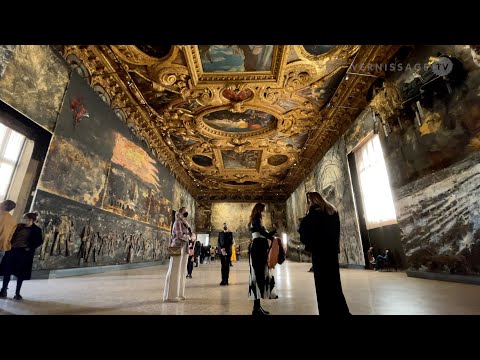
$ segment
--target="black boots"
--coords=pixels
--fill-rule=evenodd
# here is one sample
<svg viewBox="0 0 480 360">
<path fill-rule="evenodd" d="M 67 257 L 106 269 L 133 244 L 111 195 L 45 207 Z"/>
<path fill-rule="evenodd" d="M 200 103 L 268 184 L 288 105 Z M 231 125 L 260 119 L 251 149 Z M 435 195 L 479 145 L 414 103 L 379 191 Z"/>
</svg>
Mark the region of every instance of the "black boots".
<svg viewBox="0 0 480 360">
<path fill-rule="evenodd" d="M 252 315 L 256 316 L 259 315 L 257 316 L 269 315 L 270 313 L 270 312 L 265 310 L 261 307 L 258 309 L 253 309 L 252 311 Z"/>
<path fill-rule="evenodd" d="M 2 288 L 0 291 L 0 298 L 6 298 L 7 296 L 7 289 Z M 17 292 L 15 296 L 13 298 L 16 300 L 21 300 L 24 298 Z"/>
<path fill-rule="evenodd" d="M 267 311 L 262 308 L 260 304 L 260 299 L 256 299 L 258 300 L 254 300 L 254 306 L 252 311 L 252 315 L 268 315 L 270 312 Z"/>
</svg>

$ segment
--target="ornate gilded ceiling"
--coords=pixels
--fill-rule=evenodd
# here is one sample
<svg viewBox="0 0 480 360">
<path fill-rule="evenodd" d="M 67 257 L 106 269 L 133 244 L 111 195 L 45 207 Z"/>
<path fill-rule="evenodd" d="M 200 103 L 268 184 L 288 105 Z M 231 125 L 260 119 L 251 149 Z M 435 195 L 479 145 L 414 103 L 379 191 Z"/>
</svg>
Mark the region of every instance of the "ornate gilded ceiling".
<svg viewBox="0 0 480 360">
<path fill-rule="evenodd" d="M 160 160 L 172 170 L 184 186 L 199 200 L 277 200 L 286 199 L 318 161 L 343 133 L 367 103 L 365 95 L 376 77 L 384 74 L 363 68 L 364 72 L 348 70 L 353 61 L 356 65 L 383 63 L 391 58 L 399 46 L 319 45 L 189 45 L 180 46 L 119 45 L 115 46 L 62 46 L 61 53 L 89 81 L 91 85 L 114 110 L 148 145 Z"/>
</svg>

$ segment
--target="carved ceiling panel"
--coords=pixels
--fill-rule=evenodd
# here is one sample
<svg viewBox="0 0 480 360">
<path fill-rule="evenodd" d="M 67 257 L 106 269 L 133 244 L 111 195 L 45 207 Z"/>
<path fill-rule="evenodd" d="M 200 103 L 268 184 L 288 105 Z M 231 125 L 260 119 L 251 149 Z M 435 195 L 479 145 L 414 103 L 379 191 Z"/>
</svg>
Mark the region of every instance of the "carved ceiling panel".
<svg viewBox="0 0 480 360">
<path fill-rule="evenodd" d="M 149 145 L 156 156 L 169 167 L 183 185 L 199 200 L 259 200 L 286 199 L 318 161 L 343 133 L 366 104 L 366 93 L 375 79 L 384 74 L 373 71 L 355 72 L 347 71 L 352 63 L 383 63 L 391 58 L 399 46 L 321 45 L 177 45 L 170 46 L 136 45 L 92 46 L 62 46 L 62 55 L 80 71 L 86 72 L 91 85 L 104 97 L 119 116 Z"/>
</svg>

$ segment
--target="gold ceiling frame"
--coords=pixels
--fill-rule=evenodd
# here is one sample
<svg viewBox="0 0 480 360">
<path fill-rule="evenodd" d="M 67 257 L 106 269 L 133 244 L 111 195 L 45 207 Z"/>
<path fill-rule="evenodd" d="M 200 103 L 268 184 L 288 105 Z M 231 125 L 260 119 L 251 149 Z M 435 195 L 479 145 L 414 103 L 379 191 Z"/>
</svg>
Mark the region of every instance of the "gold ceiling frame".
<svg viewBox="0 0 480 360">
<path fill-rule="evenodd" d="M 328 61 L 330 59 L 345 59 L 358 52 L 361 46 L 362 45 L 337 45 L 333 48 L 322 54 L 314 55 L 308 52 L 304 47 L 304 45 L 293 45 L 295 51 L 301 60 L 305 60 L 309 61 L 320 62 Z"/>
<path fill-rule="evenodd" d="M 179 50 L 177 46 L 172 46 L 169 53 L 165 56 L 161 58 L 157 58 L 146 54 L 134 45 L 111 45 L 110 47 L 118 58 L 122 60 L 127 63 L 135 65 L 153 65 L 160 62 L 165 63 L 171 63 L 176 59 Z"/>
<path fill-rule="evenodd" d="M 197 45 L 187 45 L 183 47 L 188 67 L 190 72 L 193 87 L 206 87 L 217 84 L 223 85 L 225 82 L 238 83 L 247 83 L 253 86 L 257 84 L 261 84 L 265 85 L 267 82 L 270 86 L 279 88 L 283 87 L 284 79 L 283 72 L 286 62 L 289 49 L 289 45 L 274 45 L 272 60 L 272 67 L 270 71 L 236 72 L 204 72 L 202 66 L 200 54 Z"/>
<path fill-rule="evenodd" d="M 132 54 L 122 58 L 115 50 L 121 46 L 66 46 L 61 49 L 64 58 L 74 52 L 92 75 L 88 80 L 91 86 L 100 85 L 110 97 L 112 109 L 120 108 L 130 129 L 147 143 L 156 158 L 170 170 L 180 182 L 198 200 L 218 200 L 220 196 L 231 201 L 241 201 L 258 197 L 264 200 L 285 200 L 329 148 L 351 124 L 360 108 L 367 104 L 365 96 L 374 77 L 353 75 L 343 79 L 334 96 L 330 101 L 332 106 L 319 109 L 305 97 L 297 95 L 297 91 L 306 86 L 315 86 L 319 80 L 327 76 L 339 67 L 349 65 L 353 60 L 356 64 L 368 62 L 386 62 L 394 53 L 399 46 L 340 45 L 312 60 L 304 56 L 284 66 L 282 88 L 268 82 L 239 82 L 230 80 L 209 85 L 194 86 L 185 55 L 185 46 L 174 44 L 169 55 L 160 59 L 145 55 L 133 45 L 125 46 Z M 234 111 L 257 108 L 275 116 L 280 123 L 271 133 L 257 134 L 252 132 L 214 135 L 202 133 L 195 120 L 199 114 L 216 111 L 221 107 L 229 107 Z M 214 150 L 230 150 L 241 152 L 249 149 L 262 151 L 258 171 L 251 169 L 228 169 L 219 171 L 223 166 L 223 159 L 214 155 Z M 159 92 L 166 90 L 180 94 L 181 98 L 170 103 L 158 113 L 148 105 L 149 95 L 139 88 L 131 76 L 132 71 L 153 83 L 153 90 Z M 300 149 L 282 140 L 308 130 L 311 134 L 305 146 Z M 198 141 L 181 150 L 175 148 L 169 134 Z M 191 161 L 191 157 L 196 154 L 209 156 L 212 160 L 212 166 L 206 167 L 199 166 Z M 225 97 L 223 90 L 228 87 L 237 94 L 248 87 L 253 93 L 253 97 Z M 275 166 L 268 163 L 268 157 L 280 153 L 289 157 L 285 163 Z M 281 99 L 297 103 L 292 107 L 283 107 L 277 102 Z M 199 102 L 199 107 L 182 107 L 182 103 Z M 247 185 L 225 184 L 230 181 L 259 183 Z M 230 73 L 243 75 L 247 73 Z"/>
</svg>

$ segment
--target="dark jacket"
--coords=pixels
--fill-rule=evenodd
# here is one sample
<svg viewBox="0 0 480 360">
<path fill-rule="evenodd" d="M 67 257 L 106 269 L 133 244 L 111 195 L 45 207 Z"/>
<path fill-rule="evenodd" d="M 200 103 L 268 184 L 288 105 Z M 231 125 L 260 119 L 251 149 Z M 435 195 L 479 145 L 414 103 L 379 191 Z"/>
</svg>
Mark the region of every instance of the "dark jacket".
<svg viewBox="0 0 480 360">
<path fill-rule="evenodd" d="M 232 232 L 228 231 L 227 232 L 223 231 L 219 233 L 218 238 L 218 246 L 219 252 L 220 254 L 220 249 L 225 248 L 227 255 L 231 255 L 232 251 L 233 240 L 233 236 Z"/>
<path fill-rule="evenodd" d="M 265 227 L 262 224 L 260 219 L 259 218 L 257 219 L 253 219 L 251 224 L 250 231 L 252 233 L 257 232 L 261 235 L 268 239 L 273 239 L 277 231 L 276 230 L 270 231 L 272 232 L 267 232 Z"/>
<path fill-rule="evenodd" d="M 329 255 L 336 258 L 338 262 L 338 255 L 340 252 L 339 238 L 340 240 L 340 223 L 338 211 L 331 215 L 318 209 L 311 208 L 306 216 L 302 219 L 298 231 L 300 235 L 300 240 L 305 246 L 305 250 L 311 252 L 313 256 L 322 254 L 322 256 Z"/>
<path fill-rule="evenodd" d="M 201 252 L 202 246 L 200 242 L 200 241 L 197 240 L 195 243 L 194 250 L 194 256 L 196 257 L 200 256 Z"/>
<path fill-rule="evenodd" d="M 31 277 L 31 273 L 33 264 L 33 260 L 36 248 L 42 245 L 43 241 L 43 237 L 42 230 L 37 225 L 33 224 L 31 228 L 31 232 L 28 238 L 28 248 L 14 248 L 6 253 L 2 261 L 2 267 L 1 271 L 2 275 L 14 274 L 17 277 L 21 277 L 25 280 L 29 280 Z M 12 239 L 16 236 L 16 233 L 26 225 L 18 224 Z"/>
<path fill-rule="evenodd" d="M 340 223 L 338 211 L 331 215 L 317 208 L 310 208 L 308 214 L 303 218 L 299 227 L 300 238 L 302 243 L 306 244 L 306 249 L 312 253 L 312 262 L 319 314 L 323 316 L 334 317 L 345 317 L 350 315 L 347 303 L 343 294 L 340 277 L 338 256 L 340 248 L 339 244 L 340 236 Z"/>
</svg>

